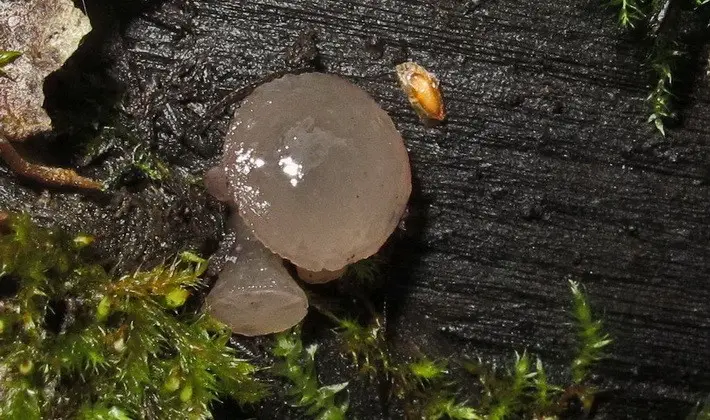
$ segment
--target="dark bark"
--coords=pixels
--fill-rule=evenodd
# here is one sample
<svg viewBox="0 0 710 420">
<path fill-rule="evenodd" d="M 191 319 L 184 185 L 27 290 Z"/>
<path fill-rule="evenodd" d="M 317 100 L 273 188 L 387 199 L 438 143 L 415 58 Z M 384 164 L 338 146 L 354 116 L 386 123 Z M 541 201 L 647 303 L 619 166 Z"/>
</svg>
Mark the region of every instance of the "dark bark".
<svg viewBox="0 0 710 420">
<path fill-rule="evenodd" d="M 391 281 L 384 296 L 390 328 L 395 338 L 421 343 L 421 349 L 445 356 L 500 358 L 526 348 L 548 362 L 555 378 L 562 378 L 575 347 L 567 279 L 581 280 L 615 342 L 593 382 L 613 392 L 599 413 L 602 418 L 683 418 L 693 403 L 710 393 L 710 88 L 703 65 L 707 62 L 706 34 L 691 13 L 684 11 L 680 37 L 690 52 L 679 83 L 682 121 L 663 138 L 645 120 L 650 73 L 643 66 L 645 41 L 616 27 L 614 12 L 595 1 L 325 1 L 212 1 L 112 2 L 86 1 L 96 31 L 52 84 L 53 94 L 48 101 L 57 126 L 77 136 L 86 120 L 101 121 L 109 115 L 169 165 L 200 175 L 216 160 L 234 105 L 220 104 L 227 95 L 279 72 L 313 68 L 347 77 L 370 92 L 391 115 L 407 142 L 416 180 L 407 227 L 392 243 Z M 8 209 L 23 209 L 76 230 L 98 232 L 105 256 L 119 256 L 127 267 L 146 258 L 163 258 L 187 246 L 211 253 L 222 234 L 223 210 L 200 190 L 168 185 L 160 190 L 141 180 L 106 198 L 55 193 L 42 197 L 4 171 L 0 175 L 0 198 Z M 417 61 L 441 79 L 448 115 L 446 125 L 424 128 L 396 82 L 394 65 L 405 60 Z M 99 180 L 120 166 L 126 156 L 113 150 L 88 163 L 85 172 Z M 381 409 L 366 388 L 352 394 L 354 408 L 361 418 L 379 418 Z M 315 34 L 316 58 L 302 40 L 311 30 Z M 273 401 L 259 414 L 268 419 L 281 409 Z M 333 366 L 323 374 L 332 380 L 341 369 Z M 122 110 L 117 117 L 108 111 L 118 103 Z M 115 93 L 117 84 L 126 90 L 121 100 Z"/>
</svg>

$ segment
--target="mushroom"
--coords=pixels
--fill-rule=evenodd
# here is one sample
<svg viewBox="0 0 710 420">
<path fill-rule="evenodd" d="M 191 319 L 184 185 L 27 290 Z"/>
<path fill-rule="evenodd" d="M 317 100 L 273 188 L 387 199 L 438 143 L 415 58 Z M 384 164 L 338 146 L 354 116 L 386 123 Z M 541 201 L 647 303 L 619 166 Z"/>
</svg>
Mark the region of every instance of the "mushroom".
<svg viewBox="0 0 710 420">
<path fill-rule="evenodd" d="M 236 114 L 227 133 L 221 162 L 206 175 L 205 182 L 212 194 L 224 201 L 231 202 L 256 239 L 272 252 L 294 264 L 302 281 L 321 283 L 341 277 L 347 265 L 375 254 L 395 229 L 405 209 L 411 190 L 411 175 L 408 155 L 402 138 L 388 115 L 365 91 L 340 77 L 317 73 L 285 76 L 257 87 L 243 102 Z"/>
<path fill-rule="evenodd" d="M 256 240 L 239 216 L 233 216 L 230 224 L 237 232 L 237 239 L 232 252 L 220 274 L 217 282 L 206 298 L 205 304 L 209 313 L 229 326 L 233 332 L 249 336 L 268 334 L 285 330 L 298 323 L 307 314 L 308 302 L 305 293 L 294 281 L 284 265 L 282 259 L 272 253 Z"/>
</svg>

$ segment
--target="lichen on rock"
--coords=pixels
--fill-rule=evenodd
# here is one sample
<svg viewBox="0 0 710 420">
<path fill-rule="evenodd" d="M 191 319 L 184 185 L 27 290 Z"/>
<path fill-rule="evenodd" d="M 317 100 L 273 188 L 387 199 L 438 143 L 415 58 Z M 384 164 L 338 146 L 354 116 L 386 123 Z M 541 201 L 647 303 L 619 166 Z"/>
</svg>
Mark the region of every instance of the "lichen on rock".
<svg viewBox="0 0 710 420">
<path fill-rule="evenodd" d="M 22 56 L 2 69 L 6 76 L 0 76 L 0 135 L 12 141 L 21 141 L 32 135 L 51 130 L 51 121 L 42 106 L 44 101 L 43 86 L 45 77 L 59 68 L 77 48 L 82 38 L 92 30 L 89 20 L 70 0 L 0 0 L 0 50 L 14 50 L 22 52 Z"/>
</svg>

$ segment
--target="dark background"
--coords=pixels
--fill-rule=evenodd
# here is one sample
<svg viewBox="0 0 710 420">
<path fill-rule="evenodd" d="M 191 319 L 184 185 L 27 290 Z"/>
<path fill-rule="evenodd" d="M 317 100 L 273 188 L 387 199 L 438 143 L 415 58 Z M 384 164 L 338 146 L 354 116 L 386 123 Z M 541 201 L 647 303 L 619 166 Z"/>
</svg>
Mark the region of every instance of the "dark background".
<svg viewBox="0 0 710 420">
<path fill-rule="evenodd" d="M 599 411 L 599 418 L 684 418 L 693 405 L 710 393 L 710 130 L 710 79 L 706 73 L 708 53 L 706 29 L 691 9 L 680 12 L 679 39 L 687 52 L 677 78 L 679 121 L 664 138 L 645 121 L 651 75 L 644 66 L 649 44 L 640 31 L 619 30 L 614 10 L 596 1 L 433 1 L 281 1 L 192 0 L 86 2 L 86 7 L 95 29 L 65 68 L 47 81 L 47 105 L 60 135 L 31 145 L 45 161 L 83 166 L 82 173 L 113 181 L 108 194 L 89 195 L 43 189 L 17 179 L 0 165 L 0 200 L 8 209 L 29 211 L 42 222 L 95 233 L 100 256 L 124 269 L 156 262 L 188 247 L 209 256 L 223 236 L 224 208 L 203 193 L 199 178 L 220 154 L 221 142 L 235 105 L 217 106 L 226 95 L 280 72 L 310 69 L 341 75 L 366 89 L 392 116 L 410 151 L 415 185 L 405 231 L 397 233 L 391 247 L 389 283 L 379 298 L 393 340 L 416 342 L 422 351 L 444 357 L 478 357 L 503 363 L 525 348 L 549 364 L 553 378 L 563 380 L 575 345 L 567 280 L 581 280 L 614 341 L 609 358 L 598 367 L 592 382 L 612 395 Z M 392 67 L 408 59 L 418 62 L 440 77 L 449 117 L 445 125 L 434 128 L 423 127 L 398 86 Z M 193 183 L 146 180 L 129 165 L 135 150 L 151 152 Z M 352 411 L 360 418 L 397 417 L 396 411 L 383 410 L 364 384 L 353 384 L 351 394 Z M 255 414 L 261 418 L 293 416 L 271 400 Z M 321 368 L 325 383 L 336 383 L 342 363 L 327 362 Z M 90 154 L 83 153 L 87 142 L 94 145 Z"/>
</svg>

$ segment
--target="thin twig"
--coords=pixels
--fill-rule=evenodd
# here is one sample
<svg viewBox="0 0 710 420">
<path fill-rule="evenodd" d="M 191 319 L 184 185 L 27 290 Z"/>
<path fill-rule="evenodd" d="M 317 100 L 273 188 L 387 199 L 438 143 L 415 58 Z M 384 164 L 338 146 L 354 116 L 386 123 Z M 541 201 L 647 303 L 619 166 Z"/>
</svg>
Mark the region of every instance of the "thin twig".
<svg viewBox="0 0 710 420">
<path fill-rule="evenodd" d="M 92 190 L 102 190 L 102 184 L 94 180 L 82 176 L 70 169 L 51 167 L 41 165 L 28 162 L 17 152 L 7 139 L 0 136 L 0 157 L 15 173 L 46 185 L 57 186 L 73 187 Z"/>
</svg>

